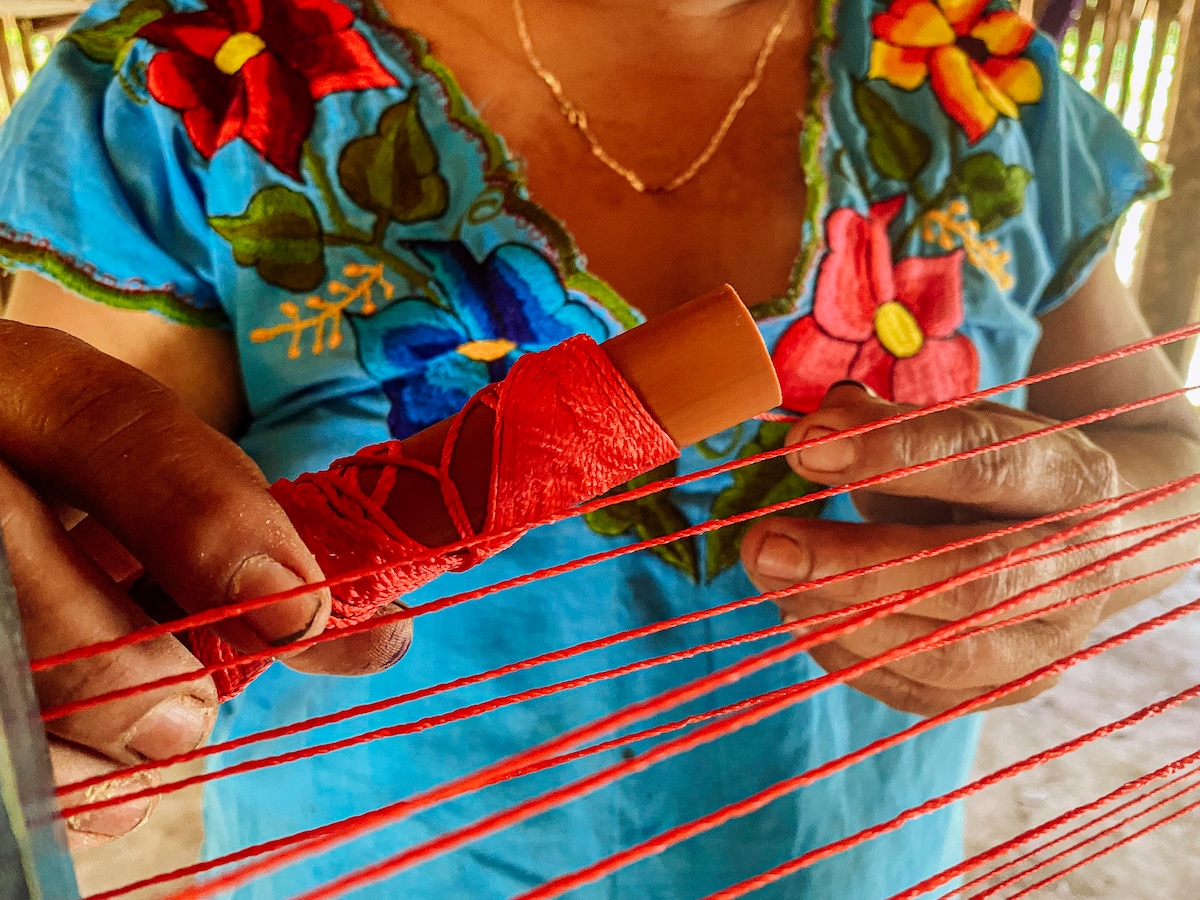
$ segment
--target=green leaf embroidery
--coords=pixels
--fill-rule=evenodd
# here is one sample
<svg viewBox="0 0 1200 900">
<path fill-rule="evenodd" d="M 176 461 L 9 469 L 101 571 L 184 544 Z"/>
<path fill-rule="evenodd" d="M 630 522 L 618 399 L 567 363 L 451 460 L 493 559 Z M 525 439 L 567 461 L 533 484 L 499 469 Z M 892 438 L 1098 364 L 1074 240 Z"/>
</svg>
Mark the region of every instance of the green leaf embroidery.
<svg viewBox="0 0 1200 900">
<path fill-rule="evenodd" d="M 881 175 L 886 178 L 907 182 L 913 181 L 932 158 L 932 144 L 928 136 L 920 129 L 902 118 L 885 98 L 861 83 L 855 83 L 853 96 L 854 106 L 868 133 L 867 148 L 870 158 Z"/>
<path fill-rule="evenodd" d="M 394 105 L 384 112 L 374 135 L 353 140 L 345 146 L 339 159 L 337 170 L 340 183 L 352 201 L 361 208 L 377 215 L 380 222 L 412 223 L 434 219 L 446 212 L 449 200 L 449 185 L 440 173 L 437 151 L 419 116 L 415 97 Z"/>
<path fill-rule="evenodd" d="M 121 10 L 116 18 L 104 21 L 92 27 L 74 32 L 66 36 L 66 40 L 73 42 L 90 60 L 118 67 L 124 59 L 130 45 L 139 29 L 169 13 L 171 8 L 167 0 L 134 0 Z"/>
<path fill-rule="evenodd" d="M 730 431 L 726 439 L 727 443 L 723 446 L 714 445 L 711 438 L 699 441 L 693 446 L 700 456 L 709 461 L 724 460 L 736 448 L 742 439 L 744 426 L 740 423 Z"/>
<path fill-rule="evenodd" d="M 1026 188 L 1033 179 L 1032 172 L 1017 164 L 1006 165 L 1000 157 L 990 151 L 969 156 L 962 163 L 957 176 L 957 188 L 971 208 L 971 212 L 983 233 L 993 230 L 1008 219 L 1020 214 L 1023 210 Z"/>
<path fill-rule="evenodd" d="M 632 531 L 639 540 L 648 540 L 669 535 L 688 527 L 689 523 L 681 509 L 673 502 L 667 490 L 589 513 L 584 517 L 586 525 L 595 533 L 608 537 L 618 537 Z M 682 572 L 694 582 L 699 581 L 699 561 L 695 538 L 685 538 L 652 548 L 650 552 L 666 563 Z M 677 471 L 677 462 L 673 461 L 636 478 L 612 493 L 619 494 L 674 475 Z"/>
<path fill-rule="evenodd" d="M 211 226 L 230 243 L 235 260 L 240 265 L 255 268 L 265 282 L 295 292 L 304 292 L 316 289 L 324 282 L 326 275 L 321 228 L 315 207 L 303 194 L 281 184 L 261 189 L 252 199 L 244 213 L 237 216 L 216 216 L 209 219 Z"/>
<path fill-rule="evenodd" d="M 800 477 L 792 470 L 783 457 L 736 469 L 732 474 L 733 483 L 718 494 L 714 500 L 711 512 L 711 519 L 721 519 L 757 509 L 810 493 L 818 486 Z M 738 562 L 741 541 L 751 523 L 747 522 L 724 527 L 705 534 L 705 577 L 710 581 Z M 744 458 L 782 446 L 791 426 L 787 423 L 764 422 L 754 437 L 739 450 L 737 458 Z M 789 510 L 783 514 L 800 518 L 814 518 L 820 511 L 820 504 L 808 503 Z"/>
</svg>

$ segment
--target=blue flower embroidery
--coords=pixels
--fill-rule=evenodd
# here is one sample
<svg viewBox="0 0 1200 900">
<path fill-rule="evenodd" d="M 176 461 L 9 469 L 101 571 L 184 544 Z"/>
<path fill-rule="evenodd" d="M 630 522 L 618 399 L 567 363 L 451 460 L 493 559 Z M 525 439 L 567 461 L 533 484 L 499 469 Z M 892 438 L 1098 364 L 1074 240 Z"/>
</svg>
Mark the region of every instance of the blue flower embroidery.
<svg viewBox="0 0 1200 900">
<path fill-rule="evenodd" d="M 372 316 L 350 315 L 364 369 L 379 381 L 392 406 L 387 420 L 392 436 L 403 439 L 457 412 L 473 394 L 490 382 L 502 379 L 521 354 L 541 350 L 582 332 L 602 342 L 613 330 L 602 314 L 569 295 L 552 263 L 530 247 L 512 243 L 499 245 L 479 263 L 460 241 L 416 241 L 403 244 L 427 265 L 446 305 L 444 310 L 421 298 L 401 298 Z"/>
</svg>

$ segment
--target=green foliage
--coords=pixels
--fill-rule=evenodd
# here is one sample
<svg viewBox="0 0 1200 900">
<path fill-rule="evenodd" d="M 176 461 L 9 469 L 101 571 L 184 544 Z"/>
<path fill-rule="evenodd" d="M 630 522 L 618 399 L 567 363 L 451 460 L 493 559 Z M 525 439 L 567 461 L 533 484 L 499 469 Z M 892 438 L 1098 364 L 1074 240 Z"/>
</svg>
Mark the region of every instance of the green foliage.
<svg viewBox="0 0 1200 900">
<path fill-rule="evenodd" d="M 853 95 L 854 106 L 868 133 L 867 148 L 869 156 L 880 174 L 887 178 L 905 182 L 912 182 L 932 159 L 932 142 L 923 131 L 900 116 L 886 99 L 862 83 L 855 83 Z"/>
<path fill-rule="evenodd" d="M 721 519 L 758 509 L 810 493 L 818 487 L 797 475 L 782 456 L 738 469 L 732 473 L 733 483 L 718 494 L 714 501 L 711 512 L 711 519 Z M 751 523 L 747 522 L 724 527 L 705 534 L 705 577 L 710 581 L 738 562 L 741 541 Z M 738 451 L 738 458 L 745 458 L 782 446 L 790 427 L 788 423 L 764 422 L 757 434 Z M 812 518 L 820 513 L 821 503 L 807 503 L 786 511 L 785 515 L 801 518 Z"/>
<path fill-rule="evenodd" d="M 116 67 L 122 63 L 138 30 L 170 12 L 171 8 L 167 0 L 134 0 L 121 9 L 117 17 L 100 23 L 92 27 L 71 33 L 64 39 L 76 45 L 91 60 Z"/>
<path fill-rule="evenodd" d="M 1034 177 L 1030 171 L 1017 164 L 1006 165 L 1000 157 L 990 151 L 972 155 L 963 161 L 957 174 L 956 186 L 971 208 L 972 217 L 979 223 L 980 231 L 985 233 L 994 229 L 1008 219 L 1020 214 L 1024 207 L 1025 191 Z"/>
<path fill-rule="evenodd" d="M 375 214 L 381 222 L 411 223 L 435 219 L 445 213 L 449 199 L 449 185 L 440 173 L 437 151 L 419 116 L 414 97 L 397 103 L 384 112 L 373 135 L 353 140 L 342 150 L 337 169 L 339 181 L 350 199 L 361 208 Z"/>
<path fill-rule="evenodd" d="M 608 537 L 617 537 L 633 532 L 638 540 L 649 540 L 672 534 L 689 526 L 683 511 L 672 501 L 669 491 L 661 491 L 644 497 L 600 509 L 585 516 L 585 523 L 595 533 Z M 699 580 L 698 548 L 694 538 L 685 538 L 652 548 L 650 552 L 666 563 L 682 572 L 694 582 Z M 675 475 L 678 463 L 673 461 L 634 479 L 614 493 L 623 493 Z"/>
<path fill-rule="evenodd" d="M 239 216 L 217 216 L 209 219 L 211 226 L 230 243 L 236 262 L 243 266 L 253 266 L 265 282 L 296 292 L 307 292 L 320 287 L 326 277 L 321 228 L 315 208 L 306 196 L 288 187 L 276 185 L 261 190 L 254 195 L 245 211 Z"/>
</svg>

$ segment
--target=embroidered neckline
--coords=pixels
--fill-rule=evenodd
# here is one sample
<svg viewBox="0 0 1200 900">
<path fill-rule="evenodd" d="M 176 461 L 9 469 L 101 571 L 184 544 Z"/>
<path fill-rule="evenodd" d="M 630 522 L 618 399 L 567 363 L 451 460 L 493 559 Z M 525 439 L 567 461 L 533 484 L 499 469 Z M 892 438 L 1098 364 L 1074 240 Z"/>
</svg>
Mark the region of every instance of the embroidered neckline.
<svg viewBox="0 0 1200 900">
<path fill-rule="evenodd" d="M 475 136 L 481 144 L 485 183 L 502 185 L 504 209 L 527 222 L 555 250 L 567 287 L 580 290 L 602 305 L 626 329 L 645 321 L 645 316 L 602 278 L 587 270 L 574 237 L 563 221 L 530 198 L 520 160 L 510 153 L 501 135 L 477 113 L 450 70 L 430 51 L 428 39 L 415 30 L 392 20 L 376 0 L 348 0 L 365 24 L 399 38 L 412 56 L 413 62 L 440 85 L 447 102 L 447 115 L 450 121 Z M 752 315 L 761 320 L 794 313 L 805 284 L 812 279 L 825 242 L 823 225 L 828 201 L 828 185 L 822 159 L 828 129 L 827 114 L 832 85 L 829 62 L 835 43 L 834 21 L 840 0 L 816 0 L 813 12 L 813 34 L 807 54 L 809 83 L 798 150 L 805 181 L 806 200 L 798 250 L 785 293 L 751 306 Z"/>
</svg>

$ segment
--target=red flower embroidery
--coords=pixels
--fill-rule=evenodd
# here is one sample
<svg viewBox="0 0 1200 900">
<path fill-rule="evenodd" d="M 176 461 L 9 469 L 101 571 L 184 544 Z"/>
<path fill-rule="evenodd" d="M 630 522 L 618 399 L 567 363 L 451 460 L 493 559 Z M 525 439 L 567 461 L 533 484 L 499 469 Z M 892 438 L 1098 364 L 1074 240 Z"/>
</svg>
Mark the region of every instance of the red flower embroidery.
<svg viewBox="0 0 1200 900">
<path fill-rule="evenodd" d="M 829 218 L 827 228 L 829 248 L 818 275 L 812 314 L 801 318 L 782 336 L 772 356 L 781 380 L 785 407 L 800 412 L 815 411 L 831 384 L 849 378 L 863 382 L 888 399 L 922 406 L 967 393 L 976 387 L 979 367 L 976 349 L 967 337 L 955 331 L 963 322 L 962 250 L 935 257 L 910 257 L 893 266 L 887 228 L 904 203 L 903 195 L 874 205 L 866 218 L 850 208 L 837 209 Z"/>
<path fill-rule="evenodd" d="M 396 86 L 398 81 L 381 66 L 364 37 L 352 28 L 354 18 L 350 9 L 332 0 L 209 0 L 209 9 L 192 13 L 172 13 L 142 27 L 137 34 L 165 50 L 155 55 L 148 66 L 147 83 L 152 96 L 167 107 L 180 111 L 189 137 L 205 159 L 239 136 L 278 169 L 298 178 L 301 148 L 312 127 L 315 101 L 334 92 Z"/>
</svg>

